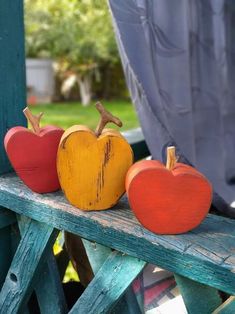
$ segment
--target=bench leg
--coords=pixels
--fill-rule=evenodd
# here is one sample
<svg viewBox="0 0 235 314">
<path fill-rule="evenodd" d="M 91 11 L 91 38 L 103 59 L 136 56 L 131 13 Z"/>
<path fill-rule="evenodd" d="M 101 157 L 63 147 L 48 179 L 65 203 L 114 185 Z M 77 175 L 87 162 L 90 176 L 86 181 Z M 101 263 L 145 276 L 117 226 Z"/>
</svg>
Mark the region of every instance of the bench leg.
<svg viewBox="0 0 235 314">
<path fill-rule="evenodd" d="M 234 314 L 235 312 L 235 296 L 231 296 L 231 297 L 227 299 L 224 303 L 215 310 L 212 314 Z"/>
<path fill-rule="evenodd" d="M 88 286 L 85 291 L 76 303 L 70 312 L 70 314 L 81 313 L 97 314 L 102 313 L 109 313 L 126 290 L 139 273 L 141 272 L 145 265 L 145 262 L 129 256 L 123 254 L 119 252 L 113 251 L 109 256 L 104 263 L 97 273 L 95 277 Z"/>
<path fill-rule="evenodd" d="M 97 243 L 94 243 L 84 239 L 82 239 L 86 252 L 94 274 L 96 274 L 102 266 L 108 257 L 112 252 L 113 251 L 109 248 L 104 246 Z M 123 296 L 118 302 L 112 311 L 113 314 L 115 313 L 120 314 L 118 313 L 127 314 L 138 314 L 143 313 L 143 309 L 140 309 L 140 307 L 131 286 L 128 288 Z"/>
<path fill-rule="evenodd" d="M 0 313 L 17 313 L 22 305 L 23 307 L 32 291 L 31 283 L 36 270 L 39 264 L 47 252 L 52 246 L 56 238 L 58 231 L 45 224 L 30 220 L 30 222 L 26 225 L 20 242 L 12 262 L 0 294 Z"/>
<path fill-rule="evenodd" d="M 60 277 L 54 256 L 52 250 L 49 250 L 46 258 L 46 262 L 45 262 L 38 266 L 37 272 L 39 275 L 34 278 L 32 286 L 36 289 L 35 290 L 41 314 L 54 313 L 62 314 L 67 313 L 68 310 L 61 282 Z M 25 227 L 30 223 L 30 219 L 26 217 L 21 215 L 22 216 L 18 216 L 18 223 L 21 235 L 22 233 L 23 235 Z"/>
<path fill-rule="evenodd" d="M 189 314 L 211 314 L 220 304 L 221 306 L 222 301 L 219 294 L 217 289 L 199 283 L 192 280 L 179 275 L 175 275 L 176 282 L 179 288 L 184 301 L 186 307 Z"/>
</svg>

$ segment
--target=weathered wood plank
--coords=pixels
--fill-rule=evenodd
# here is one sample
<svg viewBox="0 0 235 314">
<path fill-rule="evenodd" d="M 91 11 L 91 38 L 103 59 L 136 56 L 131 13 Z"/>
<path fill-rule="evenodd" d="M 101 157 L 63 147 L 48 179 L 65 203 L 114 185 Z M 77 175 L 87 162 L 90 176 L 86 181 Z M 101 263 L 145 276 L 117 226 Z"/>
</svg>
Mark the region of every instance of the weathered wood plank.
<svg viewBox="0 0 235 314">
<path fill-rule="evenodd" d="M 0 129 L 0 173 L 8 172 L 11 168 L 5 153 L 3 145 L 3 139 L 7 130 L 16 125 L 26 125 L 26 121 L 22 113 L 22 109 L 24 108 L 26 103 L 25 72 L 24 36 L 23 13 L 23 0 L 2 0 L 0 3 L 0 40 L 1 44 L 0 55 Z"/>
<path fill-rule="evenodd" d="M 93 271 L 95 275 L 96 274 L 102 266 L 112 251 L 110 248 L 106 247 L 95 242 L 93 242 L 83 239 L 83 243 Z M 129 314 L 133 313 L 136 314 L 140 314 L 141 312 L 140 308 L 137 301 L 131 286 L 130 287 L 129 286 L 125 292 L 125 293 L 115 306 L 115 307 L 112 311 L 112 313 L 116 313 Z"/>
<path fill-rule="evenodd" d="M 46 261 L 42 261 L 35 272 L 39 273 L 33 278 L 33 283 L 32 285 L 35 289 L 36 294 L 41 314 L 54 313 L 60 314 L 67 313 L 68 310 L 58 270 L 52 250 L 48 250 L 44 257 Z M 25 229 L 30 223 L 30 218 L 29 218 L 22 215 L 17 217 L 19 228 L 22 235 Z"/>
<path fill-rule="evenodd" d="M 54 242 L 57 235 L 58 231 L 43 223 L 32 220 L 26 227 L 24 231 L 19 245 L 16 252 L 0 294 L 0 313 L 17 313 L 21 306 L 24 307 L 26 301 L 32 291 L 31 283 L 36 270 L 40 262 Z"/>
<path fill-rule="evenodd" d="M 87 313 L 92 314 L 107 313 L 113 308 L 115 304 L 125 291 L 134 279 L 144 267 L 145 262 L 125 255 L 119 252 L 113 252 L 105 262 L 98 272 L 95 277 L 69 313 L 71 314 L 80 313 Z"/>
<path fill-rule="evenodd" d="M 234 314 L 235 312 L 235 296 L 231 296 L 231 297 L 227 299 L 224 303 L 215 310 L 212 314 Z"/>
<path fill-rule="evenodd" d="M 219 291 L 214 288 L 201 284 L 184 277 L 175 274 L 176 281 L 179 288 L 188 312 L 188 314 L 211 314 L 216 308 L 222 304 L 222 300 L 218 292 Z"/>
<path fill-rule="evenodd" d="M 26 188 L 18 178 L 13 175 L 0 176 L 0 205 L 9 208 L 14 208 L 14 211 L 28 216 L 34 219 L 48 224 L 56 228 L 68 231 L 87 239 L 115 249 L 132 256 L 141 258 L 146 261 L 157 265 L 168 270 L 205 284 L 209 285 L 226 292 L 230 294 L 235 294 L 235 221 L 230 219 L 213 215 L 209 215 L 201 225 L 196 229 L 186 234 L 174 236 L 157 236 L 141 227 L 131 212 L 126 198 L 124 196 L 113 209 L 101 212 L 84 212 L 79 210 L 68 204 L 61 192 L 45 195 L 41 195 L 33 193 Z"/>
<path fill-rule="evenodd" d="M 1 207 L 0 208 L 0 229 L 12 224 L 15 222 L 16 222 L 16 218 L 14 212 L 13 212 L 8 209 Z"/>
</svg>

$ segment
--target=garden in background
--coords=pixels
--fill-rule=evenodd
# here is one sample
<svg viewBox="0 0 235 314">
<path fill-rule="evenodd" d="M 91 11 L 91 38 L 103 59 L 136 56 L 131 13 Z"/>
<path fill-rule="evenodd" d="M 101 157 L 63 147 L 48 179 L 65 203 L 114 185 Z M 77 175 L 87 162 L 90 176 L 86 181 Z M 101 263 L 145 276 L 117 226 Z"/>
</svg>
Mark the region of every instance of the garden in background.
<svg viewBox="0 0 235 314">
<path fill-rule="evenodd" d="M 38 114 L 41 112 L 45 113 L 41 121 L 41 126 L 48 125 L 54 125 L 59 126 L 65 129 L 73 125 L 80 124 L 84 124 L 88 126 L 93 129 L 95 129 L 97 125 L 100 116 L 94 105 L 94 103 L 87 107 L 82 106 L 81 103 L 75 102 L 71 102 L 67 103 L 60 103 L 48 104 L 42 105 L 30 106 L 30 108 L 34 114 Z M 112 101 L 103 101 L 105 108 L 110 111 L 114 115 L 119 117 L 123 123 L 121 130 L 126 130 L 138 127 L 139 125 L 134 107 L 133 106 L 130 101 L 120 100 L 114 100 Z M 111 125 L 107 125 L 107 127 L 118 128 L 113 124 Z"/>
</svg>

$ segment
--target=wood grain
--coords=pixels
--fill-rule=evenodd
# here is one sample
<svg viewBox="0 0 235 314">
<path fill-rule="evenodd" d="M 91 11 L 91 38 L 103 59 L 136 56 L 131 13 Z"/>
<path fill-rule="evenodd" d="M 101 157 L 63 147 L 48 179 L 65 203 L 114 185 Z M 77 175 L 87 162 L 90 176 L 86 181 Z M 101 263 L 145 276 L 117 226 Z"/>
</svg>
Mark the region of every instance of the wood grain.
<svg viewBox="0 0 235 314">
<path fill-rule="evenodd" d="M 58 270 L 52 248 L 46 251 L 46 255 L 41 262 L 37 268 L 31 285 L 35 290 L 41 314 L 54 313 L 60 314 L 64 314 L 68 311 L 60 277 Z M 22 215 L 18 215 L 17 219 L 21 235 L 24 233 L 31 221 L 30 218 L 26 217 Z"/>
<path fill-rule="evenodd" d="M 62 138 L 58 149 L 57 162 L 57 169 L 60 182 L 63 191 L 66 197 L 72 205 L 84 210 L 103 210 L 114 206 L 125 191 L 125 177 L 127 172 L 133 161 L 133 154 L 130 146 L 125 139 L 121 136 L 119 132 L 112 130 L 104 130 L 101 136 L 97 137 L 94 132 L 84 126 L 74 126 L 66 130 Z"/>
<path fill-rule="evenodd" d="M 111 310 L 122 295 L 131 283 L 143 268 L 146 263 L 142 261 L 129 256 L 126 256 L 119 252 L 112 252 L 94 278 L 72 309 L 69 313 L 71 314 L 80 313 L 99 314 L 103 313 L 107 313 Z"/>
<path fill-rule="evenodd" d="M 54 242 L 58 232 L 51 227 L 43 223 L 31 221 L 25 229 L 11 265 L 4 283 L 0 295 L 0 313 L 17 313 L 21 307 L 24 307 L 26 301 L 32 291 L 31 283 L 36 270 L 47 249 L 51 247 Z"/>
<path fill-rule="evenodd" d="M 235 294 L 235 221 L 230 219 L 213 215 L 209 215 L 198 228 L 186 234 L 174 236 L 157 236 L 143 228 L 130 210 L 126 197 L 121 199 L 115 208 L 106 211 L 90 212 L 81 211 L 68 204 L 60 191 L 52 194 L 40 195 L 32 192 L 14 175 L 4 175 L 0 177 L 0 205 L 9 208 L 14 208 L 15 212 L 26 215 L 34 219 L 47 224 L 61 230 L 65 230 L 79 235 L 84 238 L 91 240 L 120 251 L 132 256 L 137 257 L 166 269 L 194 280 L 216 288 L 231 294 Z"/>
<path fill-rule="evenodd" d="M 9 172 L 11 168 L 3 146 L 3 140 L 7 130 L 14 126 L 19 125 L 26 126 L 26 118 L 21 114 L 26 102 L 25 56 L 24 49 L 24 35 L 23 0 L 2 0 L 0 3 L 0 37 L 1 41 L 0 58 L 0 136 L 0 173 Z"/>
</svg>

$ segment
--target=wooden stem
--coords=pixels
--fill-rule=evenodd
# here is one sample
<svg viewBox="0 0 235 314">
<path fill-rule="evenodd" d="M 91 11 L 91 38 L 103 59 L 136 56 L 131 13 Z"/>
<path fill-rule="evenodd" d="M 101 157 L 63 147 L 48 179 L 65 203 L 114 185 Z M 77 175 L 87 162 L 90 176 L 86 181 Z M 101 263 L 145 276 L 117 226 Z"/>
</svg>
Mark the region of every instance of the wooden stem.
<svg viewBox="0 0 235 314">
<path fill-rule="evenodd" d="M 174 167 L 177 161 L 176 152 L 174 151 L 176 151 L 174 146 L 169 146 L 171 147 L 167 147 L 167 157 L 166 168 L 171 171 Z"/>
<path fill-rule="evenodd" d="M 42 112 L 38 115 L 37 116 L 32 114 L 32 113 L 28 107 L 26 107 L 23 111 L 24 114 L 31 125 L 34 132 L 34 133 L 39 134 L 40 132 L 40 121 L 43 114 Z"/>
<path fill-rule="evenodd" d="M 97 137 L 99 137 L 101 134 L 103 130 L 107 123 L 111 122 L 115 124 L 120 127 L 122 127 L 122 123 L 120 119 L 114 116 L 104 108 L 102 104 L 99 101 L 97 104 L 96 102 L 96 107 L 99 112 L 101 116 L 101 118 L 95 132 Z"/>
</svg>

